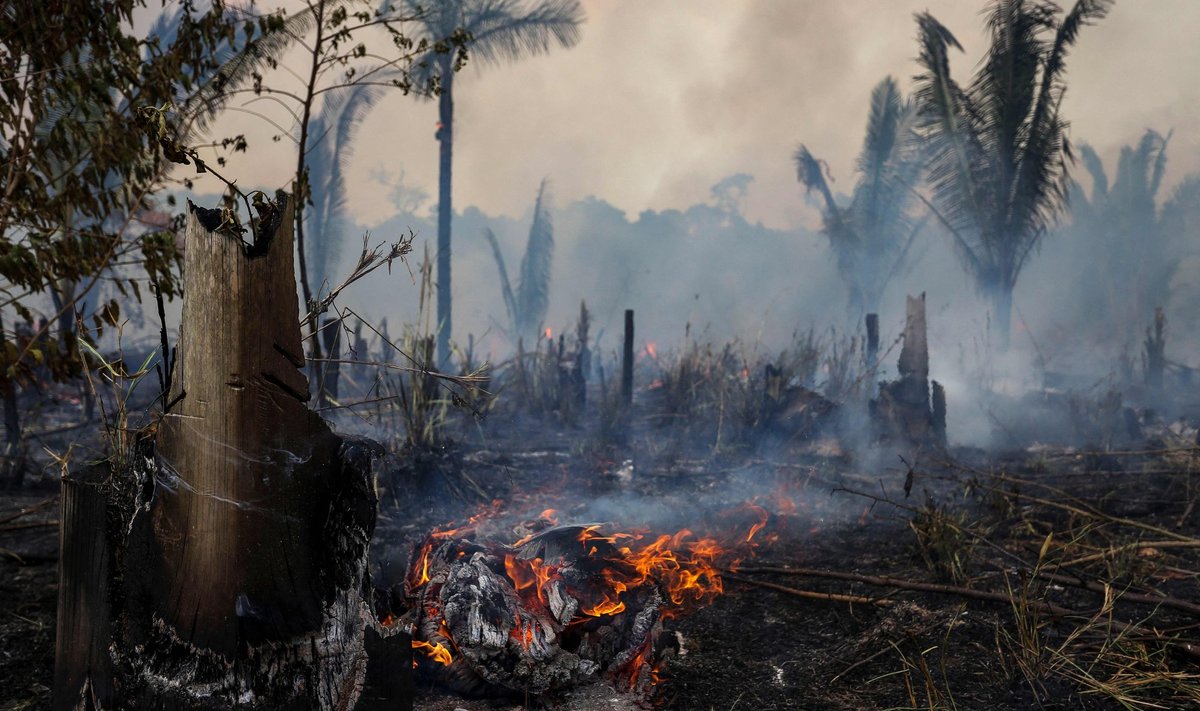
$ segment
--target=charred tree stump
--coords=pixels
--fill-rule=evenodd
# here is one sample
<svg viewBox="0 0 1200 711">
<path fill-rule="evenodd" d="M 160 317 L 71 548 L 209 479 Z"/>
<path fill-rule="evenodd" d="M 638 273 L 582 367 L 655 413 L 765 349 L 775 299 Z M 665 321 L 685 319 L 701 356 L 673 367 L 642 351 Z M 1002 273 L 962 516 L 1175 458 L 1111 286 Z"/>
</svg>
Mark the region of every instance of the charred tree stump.
<svg viewBox="0 0 1200 711">
<path fill-rule="evenodd" d="M 622 403 L 627 410 L 632 405 L 633 389 L 634 343 L 634 312 L 631 308 L 625 311 L 624 326 L 624 335 L 621 388 Z"/>
<path fill-rule="evenodd" d="M 97 528 L 94 498 L 63 524 L 64 580 L 59 599 L 67 624 L 60 628 L 56 708 L 88 708 L 87 693 L 102 687 L 95 677 L 79 689 L 80 654 L 110 623 L 113 641 L 107 648 L 114 704 L 105 708 L 207 710 L 216 709 L 346 711 L 354 710 L 368 681 L 367 630 L 390 636 L 377 622 L 368 597 L 367 554 L 376 511 L 372 467 L 379 448 L 369 441 L 338 437 L 308 405 L 308 381 L 304 374 L 293 258 L 291 197 L 281 193 L 278 204 L 262 212 L 253 244 L 220 230 L 220 212 L 188 205 L 181 338 L 171 400 L 178 402 L 153 431 L 143 432 L 132 452 L 113 453 L 103 528 Z M 110 597 L 90 595 L 67 571 L 92 571 L 106 562 L 112 566 Z M 106 539 L 99 549 L 86 548 L 87 536 Z M 81 613 L 95 618 L 89 626 L 74 621 Z M 412 699 L 396 698 L 392 707 L 407 708 Z M 410 674 L 404 666 L 390 673 Z"/>
<path fill-rule="evenodd" d="M 95 466 L 64 477 L 61 483 L 61 521 L 59 545 L 59 580 L 60 590 L 56 620 L 56 654 L 53 711 L 70 711 L 79 707 L 95 709 L 111 708 L 114 701 L 112 666 L 108 651 L 112 639 L 111 608 L 112 560 L 108 537 L 95 532 L 108 530 L 109 492 L 107 467 Z"/>
<path fill-rule="evenodd" d="M 940 392 L 940 401 L 931 397 L 929 378 L 929 360 L 926 321 L 925 298 L 923 293 L 919 298 L 908 296 L 906 304 L 906 321 L 903 344 L 898 363 L 899 380 L 880 383 L 878 397 L 870 404 L 883 438 L 918 445 L 944 445 L 945 415 L 945 397 L 940 385 L 935 386 L 935 394 Z"/>
</svg>

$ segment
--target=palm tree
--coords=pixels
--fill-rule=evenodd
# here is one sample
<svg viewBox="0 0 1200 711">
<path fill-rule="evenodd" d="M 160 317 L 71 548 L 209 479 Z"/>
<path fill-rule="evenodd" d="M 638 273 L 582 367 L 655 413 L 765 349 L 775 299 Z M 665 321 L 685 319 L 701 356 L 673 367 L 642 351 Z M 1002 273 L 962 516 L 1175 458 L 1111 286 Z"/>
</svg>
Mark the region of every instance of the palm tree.
<svg viewBox="0 0 1200 711">
<path fill-rule="evenodd" d="M 484 234 L 490 245 L 496 261 L 501 283 L 501 290 L 510 322 L 510 334 L 513 339 L 524 339 L 528 343 L 534 341 L 545 319 L 549 303 L 550 278 L 554 244 L 552 220 L 550 214 L 550 196 L 547 189 L 547 181 L 543 179 L 536 200 L 527 244 L 521 264 L 520 279 L 515 293 L 512 287 L 498 241 L 490 228 L 485 229 Z"/>
<path fill-rule="evenodd" d="M 926 143 L 935 214 L 952 236 L 960 258 L 982 293 L 991 300 L 1000 349 L 1008 348 L 1013 290 L 1020 271 L 1063 208 L 1072 153 L 1065 133 L 1069 123 L 1059 114 L 1064 91 L 1065 58 L 1082 27 L 1105 16 L 1113 0 L 1079 0 L 1064 17 L 1056 4 L 1040 0 L 994 0 L 987 15 L 990 49 L 968 87 L 962 87 L 951 78 L 948 48 L 963 49 L 951 32 L 927 12 L 917 15 L 922 73 L 917 78 L 918 131 Z"/>
<path fill-rule="evenodd" d="M 1169 254 L 1169 232 L 1162 217 L 1175 209 L 1183 194 L 1175 194 L 1159 207 L 1158 198 L 1166 163 L 1166 149 L 1170 138 L 1148 129 L 1136 146 L 1125 146 L 1121 150 L 1112 184 L 1098 155 L 1086 144 L 1079 147 L 1082 161 L 1091 178 L 1091 193 L 1077 183 L 1072 183 L 1072 230 L 1091 255 L 1099 252 L 1101 259 L 1100 275 L 1087 274 L 1088 283 L 1098 282 L 1104 291 L 1096 301 L 1107 306 L 1106 331 L 1116 327 L 1119 336 L 1127 343 L 1136 336 L 1141 325 L 1152 317 L 1154 308 L 1165 306 L 1169 293 L 1168 286 L 1177 261 Z"/>
<path fill-rule="evenodd" d="M 440 144 L 437 261 L 437 363 L 444 366 L 450 358 L 451 314 L 451 253 L 453 109 L 454 56 L 437 43 L 464 31 L 468 38 L 465 44 L 467 52 L 486 64 L 494 65 L 532 55 L 548 52 L 553 43 L 566 47 L 572 46 L 580 39 L 579 27 L 585 17 L 578 0 L 539 0 L 529 8 L 519 0 L 441 0 L 424 9 L 421 18 L 426 36 L 435 41 L 429 54 L 418 61 L 419 70 L 413 73 L 418 81 L 427 85 L 429 79 L 437 79 L 440 84 L 438 129 L 436 137 Z M 407 0 L 416 11 L 422 7 L 419 0 Z"/>
<path fill-rule="evenodd" d="M 307 159 L 308 179 L 311 204 L 304 214 L 309 234 L 315 237 L 310 240 L 309 251 L 318 298 L 335 273 L 345 226 L 343 216 L 347 198 L 346 171 L 352 156 L 355 137 L 363 120 L 386 89 L 377 84 L 359 84 L 351 87 L 345 93 L 326 99 L 319 114 L 310 119 L 308 135 L 316 137 Z"/>
<path fill-rule="evenodd" d="M 838 205 L 826 181 L 823 163 L 814 157 L 805 145 L 801 145 L 794 156 L 799 180 L 810 192 L 816 190 L 823 199 L 824 231 L 835 254 L 840 275 L 850 291 L 851 307 L 864 313 L 876 313 L 887 283 L 906 265 L 909 250 L 925 221 L 913 221 L 909 213 L 914 185 L 920 176 L 923 161 L 913 139 L 915 108 L 912 102 L 903 99 L 893 78 L 887 77 L 873 89 L 865 140 L 856 167 L 859 177 L 849 205 Z"/>
</svg>

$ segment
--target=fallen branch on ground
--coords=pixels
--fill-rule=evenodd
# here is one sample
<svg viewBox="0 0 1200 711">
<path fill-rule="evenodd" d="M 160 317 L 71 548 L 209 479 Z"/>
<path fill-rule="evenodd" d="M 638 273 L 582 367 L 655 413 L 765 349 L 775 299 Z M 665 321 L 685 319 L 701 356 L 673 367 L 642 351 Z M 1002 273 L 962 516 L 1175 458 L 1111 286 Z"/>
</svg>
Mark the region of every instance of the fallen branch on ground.
<svg viewBox="0 0 1200 711">
<path fill-rule="evenodd" d="M 834 602 L 843 602 L 853 604 L 867 604 L 885 607 L 893 604 L 891 600 L 878 598 L 873 598 L 862 596 L 803 590 L 768 582 L 751 579 L 726 572 L 722 575 L 726 579 L 750 585 L 774 590 L 798 597 Z"/>
</svg>

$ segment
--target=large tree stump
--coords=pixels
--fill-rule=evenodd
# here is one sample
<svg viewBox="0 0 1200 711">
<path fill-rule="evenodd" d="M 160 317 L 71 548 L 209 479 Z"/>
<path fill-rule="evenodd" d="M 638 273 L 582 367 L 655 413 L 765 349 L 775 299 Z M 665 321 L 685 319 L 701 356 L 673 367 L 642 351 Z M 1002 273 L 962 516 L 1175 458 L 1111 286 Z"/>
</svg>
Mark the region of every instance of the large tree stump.
<svg viewBox="0 0 1200 711">
<path fill-rule="evenodd" d="M 134 451 L 114 461 L 108 531 L 117 583 L 113 589 L 112 700 L 106 707 L 148 709 L 354 709 L 367 679 L 366 630 L 381 634 L 370 605 L 366 561 L 376 508 L 371 468 L 378 446 L 364 440 L 342 439 L 309 407 L 294 277 L 291 198 L 280 192 L 278 205 L 262 214 L 254 243 L 220 231 L 220 213 L 189 205 L 184 260 L 184 298 L 180 345 L 171 398 L 179 404 L 161 420 L 156 434 L 145 433 Z M 55 694 L 69 700 L 74 691 L 68 684 Z M 411 670 L 404 664 L 393 673 L 406 676 Z"/>
<path fill-rule="evenodd" d="M 883 438 L 919 445 L 929 444 L 941 446 L 945 444 L 945 396 L 939 384 L 936 403 L 931 397 L 929 377 L 929 358 L 926 323 L 925 298 L 924 293 L 919 297 L 907 296 L 904 340 L 898 363 L 899 380 L 880 383 L 878 396 L 870 405 Z"/>
</svg>

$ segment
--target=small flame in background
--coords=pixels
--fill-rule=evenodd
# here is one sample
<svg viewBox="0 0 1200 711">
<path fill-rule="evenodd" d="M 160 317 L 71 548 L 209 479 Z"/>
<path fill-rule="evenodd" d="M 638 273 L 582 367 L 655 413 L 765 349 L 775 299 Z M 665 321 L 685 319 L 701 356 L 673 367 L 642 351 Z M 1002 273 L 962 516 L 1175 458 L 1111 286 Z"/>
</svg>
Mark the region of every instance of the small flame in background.
<svg viewBox="0 0 1200 711">
<path fill-rule="evenodd" d="M 552 340 L 553 336 L 553 332 L 551 327 L 546 327 L 544 333 L 544 337 L 548 340 Z"/>
<path fill-rule="evenodd" d="M 657 352 L 657 348 L 655 342 L 650 341 L 646 343 L 644 352 L 647 357 L 653 361 L 657 361 L 658 357 Z"/>
<path fill-rule="evenodd" d="M 710 602 L 725 591 L 721 571 L 735 570 L 743 559 L 754 556 L 758 547 L 776 541 L 778 534 L 761 534 L 771 520 L 770 511 L 755 503 L 746 503 L 717 515 L 731 523 L 726 532 L 718 535 L 700 535 L 686 528 L 670 533 L 655 534 L 647 530 L 618 531 L 605 524 L 585 525 L 576 538 L 587 557 L 605 556 L 594 583 L 600 602 L 580 608 L 569 625 L 619 614 L 628 608 L 622 595 L 648 583 L 656 585 L 664 597 L 663 619 L 673 618 Z M 556 561 L 505 555 L 505 572 L 522 598 L 546 606 L 548 583 L 561 579 Z M 407 576 L 410 596 L 429 581 L 429 557 L 437 541 L 471 533 L 483 521 L 501 513 L 502 502 L 495 501 L 460 527 L 435 529 L 419 548 L 419 553 Z M 650 664 L 653 640 L 647 638 L 639 652 L 616 673 L 632 688 L 644 688 L 647 681 L 658 683 L 660 670 Z M 449 665 L 453 658 L 451 650 L 440 644 L 413 641 L 413 647 L 437 663 Z M 518 616 L 509 637 L 528 650 L 536 638 L 531 624 Z M 777 510 L 795 512 L 796 504 L 782 487 L 768 498 Z M 544 509 L 535 521 L 542 528 L 557 525 L 560 517 L 555 509 Z M 453 639 L 442 620 L 442 635 L 453 647 Z M 532 533 L 511 544 L 515 549 L 533 538 Z"/>
</svg>

